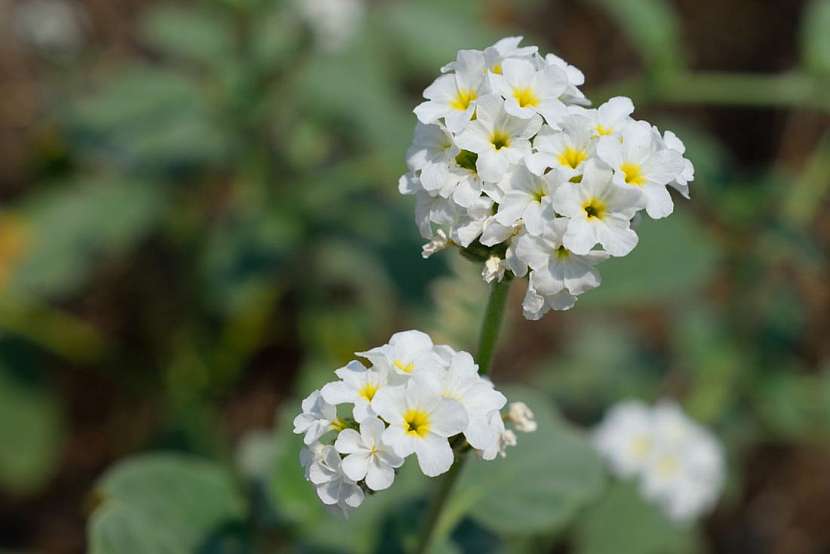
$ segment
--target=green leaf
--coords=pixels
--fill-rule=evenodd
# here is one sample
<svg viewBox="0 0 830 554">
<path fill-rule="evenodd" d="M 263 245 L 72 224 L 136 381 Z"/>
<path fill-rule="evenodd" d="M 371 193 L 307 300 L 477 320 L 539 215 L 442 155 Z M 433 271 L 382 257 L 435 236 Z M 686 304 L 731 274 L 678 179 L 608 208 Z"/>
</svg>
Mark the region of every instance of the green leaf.
<svg viewBox="0 0 830 554">
<path fill-rule="evenodd" d="M 26 250 L 19 266 L 15 269 L 10 286 L 11 293 L 31 293 L 50 296 L 69 292 L 80 285 L 90 267 L 100 258 L 112 257 L 129 248 L 150 230 L 158 220 L 164 207 L 162 190 L 151 185 L 101 177 L 90 177 L 64 183 L 49 192 L 34 198 L 20 210 L 27 233 Z"/>
<path fill-rule="evenodd" d="M 197 9 L 163 4 L 148 8 L 140 22 L 140 33 L 149 46 L 171 57 L 208 64 L 214 64 L 226 57 L 232 52 L 233 44 L 232 28 L 229 24 L 232 20 L 217 13 L 213 13 L 205 9 Z"/>
<path fill-rule="evenodd" d="M 580 297 L 580 306 L 637 306 L 645 304 L 657 304 L 690 299 L 708 283 L 717 268 L 720 256 L 718 245 L 709 232 L 689 216 L 681 212 L 662 220 L 654 220 L 644 217 L 636 229 L 641 241 L 631 254 L 623 258 L 612 258 L 601 265 L 602 286 Z"/>
<path fill-rule="evenodd" d="M 97 160 L 103 159 L 140 173 L 188 167 L 193 164 L 215 164 L 225 159 L 229 148 L 228 138 L 220 126 L 204 91 L 193 81 L 176 72 L 136 65 L 132 65 L 108 76 L 107 80 L 91 94 L 69 104 L 68 112 L 64 116 L 70 132 L 81 153 Z"/>
<path fill-rule="evenodd" d="M 680 526 L 669 521 L 653 506 L 643 500 L 633 484 L 629 483 L 616 483 L 601 501 L 586 512 L 580 520 L 575 532 L 576 554 L 689 554 L 700 551 L 698 540 L 692 529 Z"/>
<path fill-rule="evenodd" d="M 244 503 L 227 472 L 218 465 L 192 456 L 172 454 L 151 454 L 123 461 L 107 472 L 99 482 L 95 494 L 98 504 L 88 524 L 88 536 L 91 554 L 191 554 L 198 551 L 229 551 L 217 545 L 235 542 L 227 537 L 239 526 L 245 515 Z"/>
<path fill-rule="evenodd" d="M 518 436 L 518 446 L 508 449 L 507 457 L 488 462 L 471 458 L 446 510 L 457 517 L 465 514 L 494 531 L 510 535 L 552 532 L 561 529 L 571 521 L 579 511 L 601 493 L 604 481 L 602 465 L 586 438 L 561 419 L 551 407 L 546 397 L 528 388 L 511 388 L 505 393 L 511 401 L 525 401 L 535 413 L 538 423 L 538 430 L 532 434 Z"/>
<path fill-rule="evenodd" d="M 679 40 L 680 27 L 677 13 L 667 0 L 592 0 L 599 4 L 620 27 L 649 68 L 654 72 L 678 71 L 686 66 L 685 56 Z"/>
<path fill-rule="evenodd" d="M 0 367 L 0 444 L 4 445 L 0 450 L 0 489 L 17 494 L 25 494 L 37 491 L 53 474 L 60 459 L 61 446 L 63 435 L 60 410 L 56 399 L 46 391 L 19 383 Z"/>
<path fill-rule="evenodd" d="M 805 66 L 808 70 L 818 75 L 830 77 L 830 34 L 828 30 L 830 26 L 830 0 L 813 0 L 807 7 L 802 15 L 803 27 L 801 31 L 802 58 Z"/>
</svg>

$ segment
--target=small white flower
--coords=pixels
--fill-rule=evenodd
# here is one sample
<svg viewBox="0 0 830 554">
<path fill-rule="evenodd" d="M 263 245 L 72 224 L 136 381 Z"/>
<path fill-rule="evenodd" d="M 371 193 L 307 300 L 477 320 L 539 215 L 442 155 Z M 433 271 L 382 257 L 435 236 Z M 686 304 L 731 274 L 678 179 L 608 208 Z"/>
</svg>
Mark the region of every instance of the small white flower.
<svg viewBox="0 0 830 554">
<path fill-rule="evenodd" d="M 419 177 L 423 189 L 433 194 L 445 187 L 449 178 L 450 168 L 460 151 L 455 145 L 453 137 L 442 124 L 434 124 L 426 125 L 419 122 L 416 126 L 413 143 L 407 154 L 407 164 L 411 172 L 420 171 Z"/>
<path fill-rule="evenodd" d="M 383 433 L 383 441 L 392 447 L 397 455 L 404 458 L 413 453 L 416 454 L 421 471 L 426 475 L 432 477 L 442 474 L 450 468 L 454 459 L 453 452 L 447 439 L 467 428 L 468 420 L 465 409 L 459 402 L 442 397 L 427 387 L 411 379 L 406 385 L 385 388 L 374 397 L 372 408 L 390 425 Z"/>
<path fill-rule="evenodd" d="M 306 469 L 306 478 L 315 486 L 318 497 L 325 505 L 335 507 L 343 516 L 348 518 L 350 511 L 360 506 L 364 499 L 363 490 L 343 472 L 340 456 L 333 446 L 317 444 L 307 449 L 303 449 L 300 454 L 301 462 Z"/>
<path fill-rule="evenodd" d="M 629 401 L 618 404 L 611 409 L 594 433 L 594 443 L 601 454 L 605 457 L 614 473 L 620 476 L 629 477 L 640 473 L 647 465 L 653 452 L 654 442 L 652 415 L 650 409 L 643 403 L 636 401 Z"/>
<path fill-rule="evenodd" d="M 591 132 L 594 137 L 613 136 L 619 136 L 631 120 L 630 117 L 634 110 L 634 105 L 630 98 L 624 97 L 614 97 L 609 100 L 595 109 L 572 108 L 573 112 L 589 119 Z"/>
<path fill-rule="evenodd" d="M 348 365 L 335 371 L 335 374 L 342 380 L 329 383 L 322 387 L 321 394 L 324 400 L 329 404 L 336 405 L 347 403 L 353 404 L 353 417 L 358 423 L 374 415 L 371 409 L 371 401 L 375 394 L 387 384 L 387 372 L 370 370 L 357 361 L 351 361 Z"/>
<path fill-rule="evenodd" d="M 688 184 L 694 180 L 695 170 L 691 161 L 684 157 L 682 159 L 683 165 L 683 169 L 669 185 L 678 190 L 686 199 L 690 198 Z M 661 146 L 667 148 L 676 152 L 683 156 L 686 149 L 684 144 L 671 130 L 666 130 L 661 138 L 658 129 L 654 127 L 656 138 Z"/>
<path fill-rule="evenodd" d="M 395 475 L 395 469 L 401 466 L 404 460 L 393 452 L 390 447 L 382 442 L 382 436 L 386 426 L 378 418 L 372 417 L 360 422 L 360 432 L 350 429 L 346 429 L 339 433 L 334 445 L 337 451 L 346 455 L 341 464 L 342 470 L 348 478 L 354 481 L 365 480 L 366 485 L 371 489 L 377 491 L 387 489 L 392 485 Z"/>
<path fill-rule="evenodd" d="M 553 294 L 542 294 L 537 289 L 537 281 L 540 281 L 540 276 L 542 283 L 539 285 L 542 289 L 549 288 L 549 283 L 545 282 L 543 273 L 531 272 L 529 279 L 528 288 L 522 304 L 524 317 L 529 320 L 538 320 L 551 310 L 561 311 L 570 309 L 575 305 L 577 298 L 565 289 Z"/>
<path fill-rule="evenodd" d="M 515 427 L 517 431 L 525 433 L 535 432 L 538 427 L 534 414 L 530 408 L 523 402 L 511 402 L 508 408 L 508 419 Z"/>
<path fill-rule="evenodd" d="M 356 354 L 371 361 L 378 370 L 386 373 L 391 377 L 395 375 L 404 378 L 408 378 L 417 371 L 426 371 L 441 363 L 441 359 L 434 353 L 432 339 L 425 333 L 415 330 L 394 333 L 387 344 Z"/>
<path fill-rule="evenodd" d="M 450 245 L 450 241 L 446 233 L 443 229 L 439 229 L 435 232 L 435 236 L 430 241 L 423 245 L 422 250 L 422 256 L 425 260 L 436 253 L 445 249 Z"/>
<path fill-rule="evenodd" d="M 527 166 L 535 175 L 543 175 L 545 171 L 551 168 L 562 174 L 566 180 L 582 174 L 585 162 L 594 155 L 594 143 L 589 119 L 580 115 L 569 115 L 561 121 L 560 126 L 561 130 L 556 130 L 548 126 L 543 127 L 534 140 L 535 153 L 529 156 L 526 161 Z"/>
<path fill-rule="evenodd" d="M 510 430 L 506 430 L 500 435 L 499 439 L 498 450 L 498 454 L 504 459 L 507 455 L 507 447 L 515 447 L 517 444 L 517 438 L 514 432 Z"/>
<path fill-rule="evenodd" d="M 600 138 L 597 147 L 598 156 L 614 170 L 614 182 L 618 185 L 640 192 L 644 197 L 646 211 L 651 218 L 664 218 L 673 212 L 673 203 L 666 185 L 676 179 L 684 170 L 683 158 L 678 152 L 665 148 L 661 149 L 654 139 L 651 126 L 648 122 L 637 121 L 626 126 L 620 137 L 606 136 Z"/>
<path fill-rule="evenodd" d="M 539 70 L 529 60 L 507 59 L 502 64 L 503 73 L 490 75 L 494 90 L 505 98 L 505 110 L 511 115 L 524 119 L 529 119 L 539 114 L 550 124 L 556 124 L 567 112 L 566 108 L 559 98 L 568 88 L 568 79 L 564 71 L 555 66 L 546 66 Z"/>
<path fill-rule="evenodd" d="M 536 292 L 546 296 L 554 295 L 565 290 L 573 296 L 577 296 L 600 285 L 600 276 L 594 266 L 609 257 L 605 252 L 593 250 L 583 255 L 574 254 L 564 246 L 563 241 L 569 223 L 566 218 L 547 218 L 542 233 L 537 236 L 521 234 L 516 241 L 515 255 L 533 270 L 534 280 L 534 288 Z"/>
<path fill-rule="evenodd" d="M 319 390 L 314 390 L 302 403 L 302 413 L 294 418 L 294 434 L 304 434 L 304 444 L 309 445 L 314 443 L 328 431 L 339 428 L 339 422 L 337 419 L 336 408 L 324 400 Z"/>
<path fill-rule="evenodd" d="M 486 450 L 493 447 L 498 438 L 499 430 L 492 427 L 490 419 L 493 412 L 497 412 L 507 403 L 504 395 L 495 390 L 491 382 L 478 374 L 478 367 L 468 352 L 455 352 L 446 369 L 442 368 L 416 375 L 415 379 L 441 396 L 459 402 L 467 412 L 467 424 L 463 432 L 470 445 L 479 450 Z"/>
<path fill-rule="evenodd" d="M 542 233 L 544 228 L 543 210 L 552 200 L 552 196 L 556 189 L 562 185 L 562 179 L 560 174 L 554 172 L 541 176 L 534 175 L 525 166 L 516 166 L 514 170 L 510 171 L 498 185 L 501 194 L 498 200 L 499 204 L 495 219 L 499 224 L 511 228 L 521 221 L 528 233 L 535 235 Z"/>
<path fill-rule="evenodd" d="M 444 74 L 439 77 L 425 90 L 423 95 L 427 100 L 415 108 L 414 112 L 420 121 L 425 124 L 431 124 L 443 119 L 447 128 L 454 133 L 459 132 L 467 126 L 476 108 L 478 97 L 484 93 L 485 78 L 485 62 L 483 53 L 472 50 L 460 50 L 453 68 L 455 73 Z"/>
<path fill-rule="evenodd" d="M 591 162 L 586 165 L 581 183 L 560 187 L 554 194 L 554 207 L 557 212 L 570 218 L 563 239 L 565 248 L 579 255 L 587 255 L 596 244 L 600 244 L 611 256 L 624 256 L 631 252 L 638 242 L 638 237 L 630 227 L 631 219 L 642 206 L 642 202 L 639 192 L 630 188 L 622 188 L 613 184 L 611 172 Z"/>
<path fill-rule="evenodd" d="M 584 94 L 577 88 L 585 83 L 585 77 L 582 71 L 552 53 L 548 53 L 544 59 L 544 63 L 549 66 L 553 66 L 562 70 L 567 77 L 568 85 L 564 93 L 561 98 L 568 104 L 585 105 L 590 105 L 590 101 L 587 100 Z"/>
<path fill-rule="evenodd" d="M 505 260 L 499 257 L 494 255 L 488 258 L 484 265 L 482 272 L 482 277 L 486 283 L 499 282 L 503 279 L 505 272 Z"/>
<path fill-rule="evenodd" d="M 479 99 L 475 118 L 456 139 L 457 146 L 479 155 L 476 161 L 477 171 L 483 180 L 494 182 L 502 179 L 512 164 L 518 164 L 531 150 L 530 140 L 541 128 L 542 120 L 537 114 L 528 119 L 518 118 L 507 113 L 501 98 L 495 95 L 487 95 Z"/>
<path fill-rule="evenodd" d="M 534 46 L 520 47 L 519 45 L 524 38 L 520 36 L 514 37 L 507 37 L 500 40 L 493 45 L 486 48 L 483 52 L 486 69 L 493 73 L 502 74 L 502 62 L 508 58 L 520 58 L 531 59 L 538 53 L 538 47 Z M 456 62 L 454 61 L 441 68 L 441 72 L 444 73 L 455 70 Z"/>
</svg>

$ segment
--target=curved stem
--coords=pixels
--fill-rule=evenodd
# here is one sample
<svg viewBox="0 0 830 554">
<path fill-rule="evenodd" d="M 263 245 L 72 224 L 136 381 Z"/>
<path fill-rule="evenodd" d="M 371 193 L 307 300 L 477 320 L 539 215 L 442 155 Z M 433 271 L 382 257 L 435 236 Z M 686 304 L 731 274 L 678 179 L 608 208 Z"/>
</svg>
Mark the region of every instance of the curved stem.
<svg viewBox="0 0 830 554">
<path fill-rule="evenodd" d="M 488 302 L 480 334 L 477 359 L 480 374 L 488 374 L 503 317 L 511 280 L 507 278 L 492 285 Z M 428 506 L 426 517 L 415 553 L 422 554 L 428 553 L 435 538 L 444 508 L 454 487 L 460 476 L 467 457 L 467 450 L 456 453 L 455 463 L 451 467 L 448 472 L 441 477 L 434 495 Z"/>
</svg>

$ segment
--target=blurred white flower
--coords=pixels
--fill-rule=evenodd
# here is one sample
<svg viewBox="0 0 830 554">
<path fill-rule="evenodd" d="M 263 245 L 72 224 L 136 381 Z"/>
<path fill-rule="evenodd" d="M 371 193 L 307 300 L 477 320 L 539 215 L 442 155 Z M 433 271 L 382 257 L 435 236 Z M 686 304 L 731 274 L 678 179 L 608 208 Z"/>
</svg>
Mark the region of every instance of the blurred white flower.
<svg viewBox="0 0 830 554">
<path fill-rule="evenodd" d="M 639 402 L 629 401 L 615 405 L 594 433 L 594 443 L 614 473 L 622 477 L 638 477 L 643 495 L 662 508 L 668 517 L 677 521 L 688 521 L 698 518 L 713 507 L 721 494 L 725 477 L 724 453 L 715 436 L 686 416 L 675 403 L 663 401 L 651 408 Z"/>
<path fill-rule="evenodd" d="M 85 15 L 80 4 L 70 0 L 26 0 L 17 4 L 13 14 L 13 23 L 15 32 L 21 40 L 48 55 L 56 57 L 71 57 L 83 46 L 84 40 Z"/>
<path fill-rule="evenodd" d="M 525 433 L 535 432 L 538 427 L 534 414 L 530 408 L 523 402 L 514 402 L 509 404 L 507 419 L 513 424 L 517 431 Z"/>
<path fill-rule="evenodd" d="M 317 42 L 321 49 L 330 52 L 335 52 L 344 48 L 356 36 L 363 24 L 366 14 L 366 8 L 364 0 L 295 0 L 295 4 L 301 15 L 313 33 Z"/>
</svg>

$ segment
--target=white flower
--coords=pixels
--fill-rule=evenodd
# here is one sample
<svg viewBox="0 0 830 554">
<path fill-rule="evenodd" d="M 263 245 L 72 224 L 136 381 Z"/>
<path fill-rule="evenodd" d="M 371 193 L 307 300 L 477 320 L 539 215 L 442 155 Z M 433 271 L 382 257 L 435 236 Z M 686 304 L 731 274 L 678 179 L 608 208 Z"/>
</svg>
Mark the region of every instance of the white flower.
<svg viewBox="0 0 830 554">
<path fill-rule="evenodd" d="M 450 241 L 446 233 L 443 229 L 439 229 L 435 232 L 435 236 L 430 241 L 423 245 L 422 250 L 422 256 L 425 260 L 434 254 L 445 249 L 450 245 Z"/>
<path fill-rule="evenodd" d="M 584 109 L 576 107 L 571 109 L 573 112 L 589 119 L 591 132 L 594 137 L 611 136 L 619 136 L 631 120 L 630 117 L 634 110 L 634 105 L 630 98 L 624 97 L 615 97 L 610 99 L 596 109 Z"/>
<path fill-rule="evenodd" d="M 526 120 L 509 115 L 505 110 L 504 103 L 500 97 L 493 95 L 487 95 L 479 99 L 475 118 L 456 139 L 457 145 L 462 148 L 478 155 L 476 163 L 478 173 L 484 181 L 500 181 L 511 165 L 521 162 L 531 150 L 530 140 L 538 131 L 543 121 L 537 114 Z"/>
<path fill-rule="evenodd" d="M 326 384 L 320 391 L 323 398 L 327 403 L 335 405 L 347 403 L 353 404 L 353 417 L 359 423 L 374 415 L 370 406 L 373 396 L 387 384 L 387 372 L 370 370 L 357 361 L 351 361 L 348 365 L 335 371 L 335 374 L 342 380 Z"/>
<path fill-rule="evenodd" d="M 422 472 L 428 476 L 433 477 L 448 471 L 455 457 L 447 439 L 467 428 L 468 418 L 464 408 L 459 402 L 442 397 L 427 387 L 411 379 L 406 385 L 385 388 L 376 395 L 372 404 L 373 409 L 390 425 L 383 434 L 383 442 L 390 445 L 398 456 L 403 457 L 415 453 Z"/>
<path fill-rule="evenodd" d="M 515 433 L 511 430 L 506 430 L 502 416 L 499 411 L 492 411 L 488 417 L 488 423 L 490 432 L 494 438 L 489 439 L 487 447 L 475 452 L 484 460 L 493 460 L 497 456 L 506 457 L 508 447 L 516 446 L 517 442 Z"/>
<path fill-rule="evenodd" d="M 478 374 L 478 367 L 468 352 L 456 352 L 452 357 L 446 370 L 442 368 L 418 374 L 415 379 L 419 382 L 444 398 L 457 401 L 465 408 L 467 416 L 467 425 L 462 431 L 470 445 L 479 450 L 490 450 L 498 440 L 499 430 L 492 427 L 490 417 L 493 412 L 497 412 L 507 403 L 504 395 L 495 390 L 491 382 Z"/>
<path fill-rule="evenodd" d="M 556 67 L 564 71 L 568 81 L 568 85 L 561 99 L 569 104 L 586 105 L 590 105 L 590 102 L 586 99 L 584 94 L 577 88 L 585 83 L 585 78 L 583 72 L 552 53 L 548 53 L 543 60 L 545 64 Z"/>
<path fill-rule="evenodd" d="M 514 170 L 510 171 L 497 186 L 502 193 L 498 199 L 499 207 L 494 219 L 503 226 L 512 227 L 522 221 L 527 232 L 534 235 L 540 234 L 544 228 L 543 209 L 551 202 L 554 191 L 562 185 L 561 175 L 554 172 L 541 176 L 534 175 L 525 166 L 517 166 Z"/>
<path fill-rule="evenodd" d="M 637 474 L 643 471 L 650 459 L 654 445 L 653 424 L 651 410 L 643 403 L 636 401 L 626 401 L 618 404 L 611 409 L 594 433 L 594 443 L 598 450 L 606 459 L 614 473 L 620 476 L 629 477 Z"/>
<path fill-rule="evenodd" d="M 683 165 L 683 169 L 669 185 L 676 189 L 687 199 L 690 197 L 688 183 L 693 181 L 695 172 L 694 167 L 691 161 L 683 157 L 682 159 Z M 658 129 L 654 126 L 655 140 L 660 141 L 661 146 L 679 153 L 681 156 L 685 154 L 686 149 L 684 144 L 671 130 L 666 130 L 661 138 Z"/>
<path fill-rule="evenodd" d="M 9 14 L 15 4 L 5 4 L 3 8 L 6 15 L 10 15 L 12 26 L 19 38 L 34 47 L 42 50 L 47 54 L 59 57 L 70 57 L 80 51 L 85 39 L 85 26 L 87 20 L 81 3 L 58 0 L 28 0 L 16 4 L 13 13 Z"/>
<path fill-rule="evenodd" d="M 486 69 L 491 72 L 498 74 L 502 73 L 502 62 L 508 58 L 520 58 L 531 59 L 539 51 L 537 46 L 520 47 L 519 45 L 524 38 L 520 36 L 515 37 L 507 37 L 500 40 L 493 45 L 486 48 L 483 52 Z M 441 72 L 444 73 L 455 70 L 456 62 L 452 62 L 441 68 Z"/>
<path fill-rule="evenodd" d="M 529 320 L 538 320 L 551 310 L 561 311 L 570 309 L 575 305 L 577 298 L 565 289 L 553 294 L 542 294 L 536 289 L 539 285 L 542 289 L 549 288 L 550 284 L 546 282 L 542 273 L 531 272 L 529 279 L 528 288 L 522 304 L 523 312 L 524 317 Z M 541 280 L 541 284 L 536 282 Z"/>
<path fill-rule="evenodd" d="M 319 390 L 314 390 L 302 403 L 302 413 L 294 418 L 294 434 L 304 434 L 304 444 L 309 445 L 315 442 L 327 432 L 339 428 L 340 424 L 339 420 L 337 419 L 336 408 L 324 400 Z"/>
<path fill-rule="evenodd" d="M 645 201 L 645 209 L 651 218 L 664 218 L 673 212 L 673 203 L 666 185 L 676 179 L 684 170 L 683 158 L 678 152 L 665 148 L 661 149 L 654 139 L 651 126 L 646 122 L 639 121 L 627 124 L 620 137 L 606 136 L 600 138 L 597 147 L 598 156 L 614 170 L 614 182 L 619 185 L 641 193 Z"/>
<path fill-rule="evenodd" d="M 515 426 L 516 430 L 525 433 L 535 432 L 538 427 L 534 414 L 530 408 L 523 402 L 511 402 L 508 408 L 508 420 Z"/>
<path fill-rule="evenodd" d="M 400 467 L 404 460 L 393 452 L 390 447 L 382 442 L 382 436 L 386 426 L 378 418 L 372 417 L 361 421 L 360 426 L 360 432 L 350 429 L 346 429 L 340 432 L 334 444 L 337 451 L 346 455 L 341 464 L 342 470 L 348 478 L 354 481 L 365 480 L 366 485 L 371 489 L 377 491 L 387 489 L 392 485 L 395 475 L 394 469 Z"/>
<path fill-rule="evenodd" d="M 311 29 L 321 49 L 330 52 L 335 52 L 345 47 L 357 33 L 362 24 L 365 17 L 366 8 L 363 0 L 296 0 L 296 4 L 301 14 Z"/>
<path fill-rule="evenodd" d="M 642 491 L 644 495 L 661 505 L 672 519 L 682 521 L 694 519 L 713 505 L 719 496 L 724 478 L 723 453 L 716 439 L 706 430 L 687 417 L 677 405 L 671 402 L 661 402 L 656 405 L 652 414 L 653 436 L 653 449 L 643 473 Z"/>
<path fill-rule="evenodd" d="M 527 166 L 535 175 L 543 175 L 547 169 L 552 168 L 563 175 L 567 180 L 582 174 L 584 163 L 590 158 L 594 156 L 594 143 L 589 119 L 580 115 L 570 115 L 562 119 L 560 124 L 561 130 L 556 130 L 548 126 L 543 127 L 539 134 L 535 137 L 533 146 L 536 152 L 529 156 L 526 161 Z"/>
<path fill-rule="evenodd" d="M 395 375 L 407 378 L 417 371 L 429 370 L 436 365 L 441 365 L 441 359 L 434 353 L 432 339 L 425 333 L 415 330 L 394 333 L 387 344 L 356 354 L 371 361 L 378 370 L 386 373 L 391 377 Z"/>
<path fill-rule="evenodd" d="M 531 119 L 537 114 L 543 116 L 549 124 L 555 124 L 568 111 L 559 98 L 568 88 L 568 78 L 563 70 L 555 66 L 546 66 L 539 70 L 529 60 L 507 59 L 501 65 L 504 73 L 490 75 L 494 90 L 505 98 L 505 110 L 511 115 L 524 119 Z"/>
<path fill-rule="evenodd" d="M 420 171 L 419 177 L 423 189 L 432 193 L 442 190 L 447 184 L 451 165 L 460 151 L 455 145 L 453 137 L 442 124 L 434 124 L 426 125 L 419 122 L 416 126 L 413 143 L 407 154 L 407 163 L 411 172 Z"/>
<path fill-rule="evenodd" d="M 427 100 L 415 108 L 414 112 L 420 121 L 425 124 L 435 123 L 443 118 L 447 128 L 453 133 L 461 131 L 469 122 L 475 110 L 479 96 L 484 93 L 485 78 L 485 64 L 484 55 L 480 52 L 469 50 L 460 50 L 453 68 L 455 72 L 439 76 L 425 91 L 423 95 Z"/>
<path fill-rule="evenodd" d="M 328 506 L 336 507 L 344 517 L 348 517 L 350 511 L 360 506 L 364 499 L 363 490 L 343 472 L 340 456 L 333 446 L 316 444 L 301 451 L 300 460 L 306 471 L 306 479 L 315 485 L 317 495 L 324 504 Z"/>
<path fill-rule="evenodd" d="M 515 255 L 533 270 L 534 280 L 534 288 L 536 292 L 545 296 L 555 295 L 564 290 L 572 295 L 577 296 L 600 285 L 600 276 L 594 266 L 609 257 L 605 252 L 593 250 L 581 256 L 568 250 L 562 242 L 569 224 L 567 218 L 547 218 L 543 230 L 537 237 L 527 234 L 520 235 L 516 241 Z"/>
<path fill-rule="evenodd" d="M 613 185 L 611 172 L 591 162 L 586 165 L 581 183 L 560 187 L 554 194 L 554 206 L 557 212 L 570 218 L 563 239 L 565 248 L 579 255 L 586 255 L 598 242 L 611 256 L 625 256 L 636 246 L 638 239 L 636 234 L 630 227 L 630 221 L 643 204 L 638 191 Z"/>
</svg>

